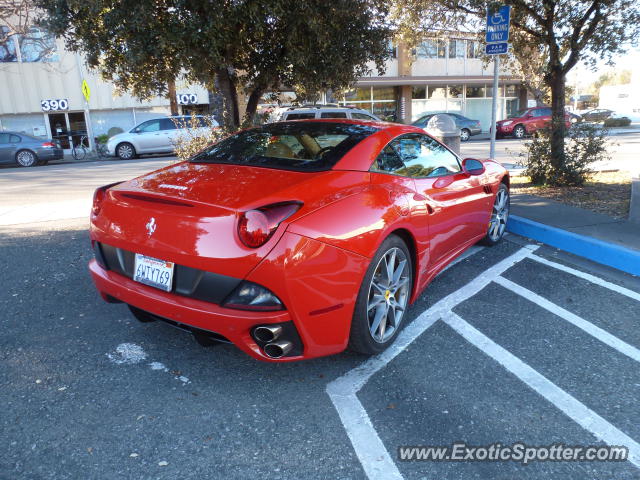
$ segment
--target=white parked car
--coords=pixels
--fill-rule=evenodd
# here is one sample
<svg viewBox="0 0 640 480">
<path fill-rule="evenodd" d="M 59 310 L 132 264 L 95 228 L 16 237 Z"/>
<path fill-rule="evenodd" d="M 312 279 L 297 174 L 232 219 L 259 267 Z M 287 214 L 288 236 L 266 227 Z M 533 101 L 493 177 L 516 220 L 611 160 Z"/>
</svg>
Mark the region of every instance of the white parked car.
<svg viewBox="0 0 640 480">
<path fill-rule="evenodd" d="M 280 117 L 275 121 L 284 121 L 310 119 L 328 119 L 332 118 L 349 119 L 376 121 L 383 121 L 373 114 L 366 110 L 347 107 L 310 106 L 302 107 L 290 107 L 281 113 Z"/>
<path fill-rule="evenodd" d="M 200 116 L 172 116 L 148 120 L 136 126 L 129 131 L 118 134 L 110 138 L 107 143 L 107 150 L 109 155 L 113 155 L 125 160 L 130 159 L 142 154 L 173 153 L 175 140 L 182 135 L 192 135 L 197 136 L 200 132 L 204 134 L 209 128 L 219 126 L 215 120 Z M 194 128 L 177 128 L 185 125 L 192 125 L 192 118 L 198 125 Z"/>
</svg>

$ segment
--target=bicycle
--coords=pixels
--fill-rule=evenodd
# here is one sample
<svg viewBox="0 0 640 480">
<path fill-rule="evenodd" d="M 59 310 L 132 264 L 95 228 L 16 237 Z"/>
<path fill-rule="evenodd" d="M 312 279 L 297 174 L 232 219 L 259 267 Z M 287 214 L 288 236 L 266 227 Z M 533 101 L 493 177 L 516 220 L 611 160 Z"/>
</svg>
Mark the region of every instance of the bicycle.
<svg viewBox="0 0 640 480">
<path fill-rule="evenodd" d="M 72 151 L 72 155 L 75 160 L 83 160 L 87 156 L 88 150 L 88 138 L 86 135 L 82 135 L 79 143 L 73 145 Z"/>
<path fill-rule="evenodd" d="M 97 158 L 100 159 L 111 159 L 110 155 L 109 155 L 106 143 L 100 143 L 96 141 L 96 150 Z"/>
</svg>

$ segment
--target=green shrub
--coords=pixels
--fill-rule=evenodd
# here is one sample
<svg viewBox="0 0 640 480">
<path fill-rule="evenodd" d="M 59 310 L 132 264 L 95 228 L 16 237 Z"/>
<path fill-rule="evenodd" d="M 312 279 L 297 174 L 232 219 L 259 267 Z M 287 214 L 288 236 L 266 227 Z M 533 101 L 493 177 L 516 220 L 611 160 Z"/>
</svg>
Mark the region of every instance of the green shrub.
<svg viewBox="0 0 640 480">
<path fill-rule="evenodd" d="M 604 126 L 607 127 L 623 127 L 628 126 L 631 124 L 631 120 L 627 117 L 620 117 L 616 118 L 609 118 L 604 121 Z"/>
<path fill-rule="evenodd" d="M 550 133 L 550 128 L 539 130 L 534 138 L 525 144 L 525 152 L 519 154 L 526 159 L 521 162 L 526 168 L 524 174 L 530 178 L 533 184 L 561 186 L 582 186 L 592 172 L 589 166 L 595 162 L 608 160 L 610 156 L 607 150 L 608 145 L 607 130 L 595 125 L 579 123 L 567 130 L 564 147 L 564 160 L 559 168 L 555 166 L 551 156 Z"/>
<path fill-rule="evenodd" d="M 102 144 L 106 144 L 109 139 L 110 138 L 108 134 L 100 134 L 102 135 L 98 135 L 96 138 L 97 143 Z"/>
</svg>

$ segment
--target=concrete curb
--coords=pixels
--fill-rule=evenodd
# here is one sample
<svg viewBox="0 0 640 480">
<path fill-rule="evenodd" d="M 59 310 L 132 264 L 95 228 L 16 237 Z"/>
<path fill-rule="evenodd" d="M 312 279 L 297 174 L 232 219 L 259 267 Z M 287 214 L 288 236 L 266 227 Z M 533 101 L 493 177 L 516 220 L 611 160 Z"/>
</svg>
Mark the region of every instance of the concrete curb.
<svg viewBox="0 0 640 480">
<path fill-rule="evenodd" d="M 565 251 L 640 277 L 640 251 L 634 250 L 593 238 L 577 234 L 530 220 L 519 216 L 511 215 L 508 221 L 507 230 L 512 233 L 530 238 Z"/>
</svg>

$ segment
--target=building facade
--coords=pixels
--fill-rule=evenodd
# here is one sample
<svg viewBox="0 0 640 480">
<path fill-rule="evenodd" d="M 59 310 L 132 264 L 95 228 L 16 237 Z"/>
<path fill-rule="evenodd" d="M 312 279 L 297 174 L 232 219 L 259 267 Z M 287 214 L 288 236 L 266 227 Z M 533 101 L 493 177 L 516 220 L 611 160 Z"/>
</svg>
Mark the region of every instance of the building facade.
<svg viewBox="0 0 640 480">
<path fill-rule="evenodd" d="M 6 27 L 0 26 L 0 130 L 18 131 L 39 137 L 56 138 L 66 150 L 79 143 L 84 134 L 90 139 L 111 132 L 128 130 L 142 121 L 170 114 L 168 98 L 156 97 L 146 101 L 140 101 L 125 93 L 120 95 L 111 83 L 103 81 L 97 73 L 88 70 L 81 56 L 65 50 L 63 42 L 35 29 L 25 41 L 17 35 L 6 36 Z M 177 84 L 177 93 L 186 110 L 198 110 L 199 106 L 206 107 L 209 102 L 208 92 L 200 85 Z"/>
<path fill-rule="evenodd" d="M 159 97 L 140 102 L 129 94 L 117 92 L 113 85 L 102 80 L 97 73 L 88 70 L 81 56 L 65 50 L 63 42 L 34 27 L 27 39 L 16 35 L 7 36 L 7 27 L 0 26 L 0 130 L 13 130 L 45 138 L 56 138 L 66 150 L 79 143 L 85 134 L 90 140 L 99 135 L 127 131 L 144 120 L 170 114 L 168 99 Z M 394 56 L 387 61 L 385 74 L 378 75 L 371 64 L 372 75 L 360 78 L 354 89 L 333 99 L 344 105 L 353 105 L 408 124 L 428 112 L 457 112 L 481 122 L 483 130 L 489 131 L 491 115 L 493 65 L 487 65 L 481 57 L 482 44 L 471 38 L 434 38 L 426 40 L 415 49 L 408 49 L 401 44 L 394 48 Z M 502 70 L 498 98 L 498 120 L 526 106 L 526 93 L 517 78 Z M 209 111 L 209 94 L 203 86 L 178 83 L 177 92 L 183 113 Z"/>
<path fill-rule="evenodd" d="M 395 55 L 388 61 L 384 75 L 375 75 L 375 66 L 371 64 L 372 75 L 359 80 L 355 89 L 335 99 L 342 104 L 358 106 L 381 116 L 394 116 L 399 121 L 410 123 L 426 113 L 443 112 L 456 112 L 473 119 L 479 120 L 485 132 L 490 128 L 493 91 L 493 62 L 486 63 L 482 56 L 483 43 L 471 38 L 428 38 L 415 49 L 409 49 L 400 43 L 395 50 Z M 527 93 L 520 80 L 505 69 L 501 69 L 499 79 L 497 120 L 502 119 L 527 107 Z"/>
</svg>

